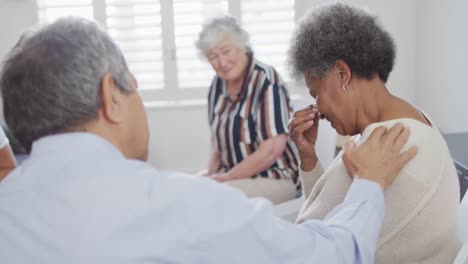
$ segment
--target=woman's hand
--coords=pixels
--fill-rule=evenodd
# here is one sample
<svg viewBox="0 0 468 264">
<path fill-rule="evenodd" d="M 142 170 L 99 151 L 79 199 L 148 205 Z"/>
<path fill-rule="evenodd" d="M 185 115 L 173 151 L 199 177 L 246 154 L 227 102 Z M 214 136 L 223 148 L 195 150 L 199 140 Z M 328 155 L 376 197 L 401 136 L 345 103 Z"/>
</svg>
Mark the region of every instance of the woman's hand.
<svg viewBox="0 0 468 264">
<path fill-rule="evenodd" d="M 410 130 L 398 123 L 388 130 L 384 127 L 379 127 L 374 130 L 366 141 L 358 146 L 352 141 L 345 143 L 344 153 L 342 157 L 344 164 L 349 175 L 354 178 L 359 178 L 369 180 L 378 183 L 384 191 L 389 186 L 390 186 L 406 164 L 417 154 L 417 148 L 413 146 L 405 152 L 400 154 L 402 148 L 409 138 Z"/>
<path fill-rule="evenodd" d="M 210 175 L 207 169 L 204 169 L 200 171 L 194 174 L 200 176 L 206 176 L 204 177 L 209 176 L 210 176 Z"/>
<path fill-rule="evenodd" d="M 209 176 L 218 172 L 221 168 L 221 163 L 220 154 L 216 146 L 215 138 L 212 136 L 211 140 L 210 149 L 210 155 L 208 163 L 205 169 L 204 169 L 197 173 L 197 175 L 204 176 Z"/>
<path fill-rule="evenodd" d="M 291 118 L 288 125 L 290 135 L 292 139 L 298 148 L 301 162 L 301 166 L 304 171 L 309 171 L 315 168 L 318 159 L 316 155 L 315 148 L 316 138 L 317 140 L 318 129 L 319 115 L 317 106 L 313 105 L 309 105 L 303 109 L 295 112 Z"/>
<path fill-rule="evenodd" d="M 231 180 L 233 180 L 231 176 L 227 173 L 217 173 L 213 174 L 209 176 L 208 177 L 219 182 L 223 182 Z"/>
</svg>

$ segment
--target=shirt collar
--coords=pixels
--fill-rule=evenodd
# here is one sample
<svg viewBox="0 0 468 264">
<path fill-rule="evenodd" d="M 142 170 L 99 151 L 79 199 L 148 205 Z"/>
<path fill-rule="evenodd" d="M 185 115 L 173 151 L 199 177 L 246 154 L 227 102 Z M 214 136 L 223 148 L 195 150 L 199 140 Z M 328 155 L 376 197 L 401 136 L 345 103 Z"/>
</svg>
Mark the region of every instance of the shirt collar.
<svg viewBox="0 0 468 264">
<path fill-rule="evenodd" d="M 68 152 L 71 155 L 86 155 L 90 154 L 94 156 L 110 156 L 116 158 L 125 158 L 119 150 L 107 140 L 95 134 L 86 132 L 68 132 L 70 133 L 65 133 L 48 136 L 38 139 L 32 144 L 31 157 L 46 155 L 52 155 L 57 152 L 60 155 L 67 155 Z"/>
<path fill-rule="evenodd" d="M 249 52 L 247 54 L 248 58 L 248 62 L 246 67 L 247 69 L 244 74 L 242 83 L 241 88 L 241 89 L 238 93 L 236 98 L 241 99 L 245 98 L 248 89 L 247 88 L 255 65 L 253 55 L 253 53 Z M 227 81 L 223 80 L 224 94 L 225 98 L 230 101 L 229 93 L 227 87 Z"/>
</svg>

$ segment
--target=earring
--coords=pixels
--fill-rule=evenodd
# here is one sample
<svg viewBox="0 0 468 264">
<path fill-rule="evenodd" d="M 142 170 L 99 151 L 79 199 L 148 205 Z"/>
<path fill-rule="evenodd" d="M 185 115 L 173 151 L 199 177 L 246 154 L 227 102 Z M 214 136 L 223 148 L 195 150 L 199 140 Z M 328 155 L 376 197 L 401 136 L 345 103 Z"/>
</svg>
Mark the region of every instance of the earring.
<svg viewBox="0 0 468 264">
<path fill-rule="evenodd" d="M 347 85 L 343 85 L 342 87 L 344 91 L 347 91 L 345 92 L 349 91 L 349 87 Z"/>
</svg>

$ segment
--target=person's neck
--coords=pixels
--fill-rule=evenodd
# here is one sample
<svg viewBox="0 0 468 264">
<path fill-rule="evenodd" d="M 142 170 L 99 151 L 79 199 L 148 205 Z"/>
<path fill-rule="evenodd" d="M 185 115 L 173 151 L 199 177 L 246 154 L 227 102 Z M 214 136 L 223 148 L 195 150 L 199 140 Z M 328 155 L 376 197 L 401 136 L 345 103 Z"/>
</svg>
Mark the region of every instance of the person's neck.
<svg viewBox="0 0 468 264">
<path fill-rule="evenodd" d="M 387 89 L 384 83 L 379 78 L 375 78 L 370 81 L 364 80 L 362 81 L 367 83 L 360 84 L 359 88 L 361 93 L 360 96 L 360 101 L 363 102 L 358 108 L 357 119 L 357 130 L 362 134 L 366 127 L 373 123 L 383 122 L 396 119 L 406 118 L 414 119 L 431 126 L 429 122 L 420 111 L 404 100 L 391 94 Z"/>
<path fill-rule="evenodd" d="M 360 95 L 360 102 L 362 102 L 357 109 L 357 129 L 361 134 L 365 129 L 366 127 L 373 123 L 386 121 L 394 118 L 392 113 L 396 105 L 400 104 L 395 96 L 392 95 L 387 89 L 384 83 L 379 78 L 374 78 L 371 80 L 359 80 L 363 83 L 358 84 Z"/>
<path fill-rule="evenodd" d="M 128 154 L 125 150 L 123 143 L 120 136 L 119 138 L 120 130 L 117 125 L 107 121 L 103 115 L 102 111 L 98 112 L 99 117 L 97 119 L 89 121 L 81 126 L 82 131 L 96 135 L 106 140 L 122 153 L 126 158 L 130 158 Z"/>
<path fill-rule="evenodd" d="M 231 80 L 227 82 L 227 86 L 229 91 L 231 95 L 237 95 L 240 91 L 242 87 L 243 78 L 244 74 L 244 71 L 241 78 L 235 80 Z"/>
</svg>

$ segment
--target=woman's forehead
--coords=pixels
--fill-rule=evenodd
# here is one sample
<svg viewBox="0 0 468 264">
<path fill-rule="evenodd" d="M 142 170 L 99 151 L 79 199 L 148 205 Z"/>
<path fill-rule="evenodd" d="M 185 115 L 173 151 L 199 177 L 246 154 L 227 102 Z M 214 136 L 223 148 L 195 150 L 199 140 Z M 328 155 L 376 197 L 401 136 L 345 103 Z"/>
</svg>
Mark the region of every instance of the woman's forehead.
<svg viewBox="0 0 468 264">
<path fill-rule="evenodd" d="M 229 36 L 230 35 L 226 33 L 219 37 L 219 38 L 214 44 L 212 48 L 209 50 L 220 49 L 233 46 L 235 44 L 231 37 Z"/>
</svg>

